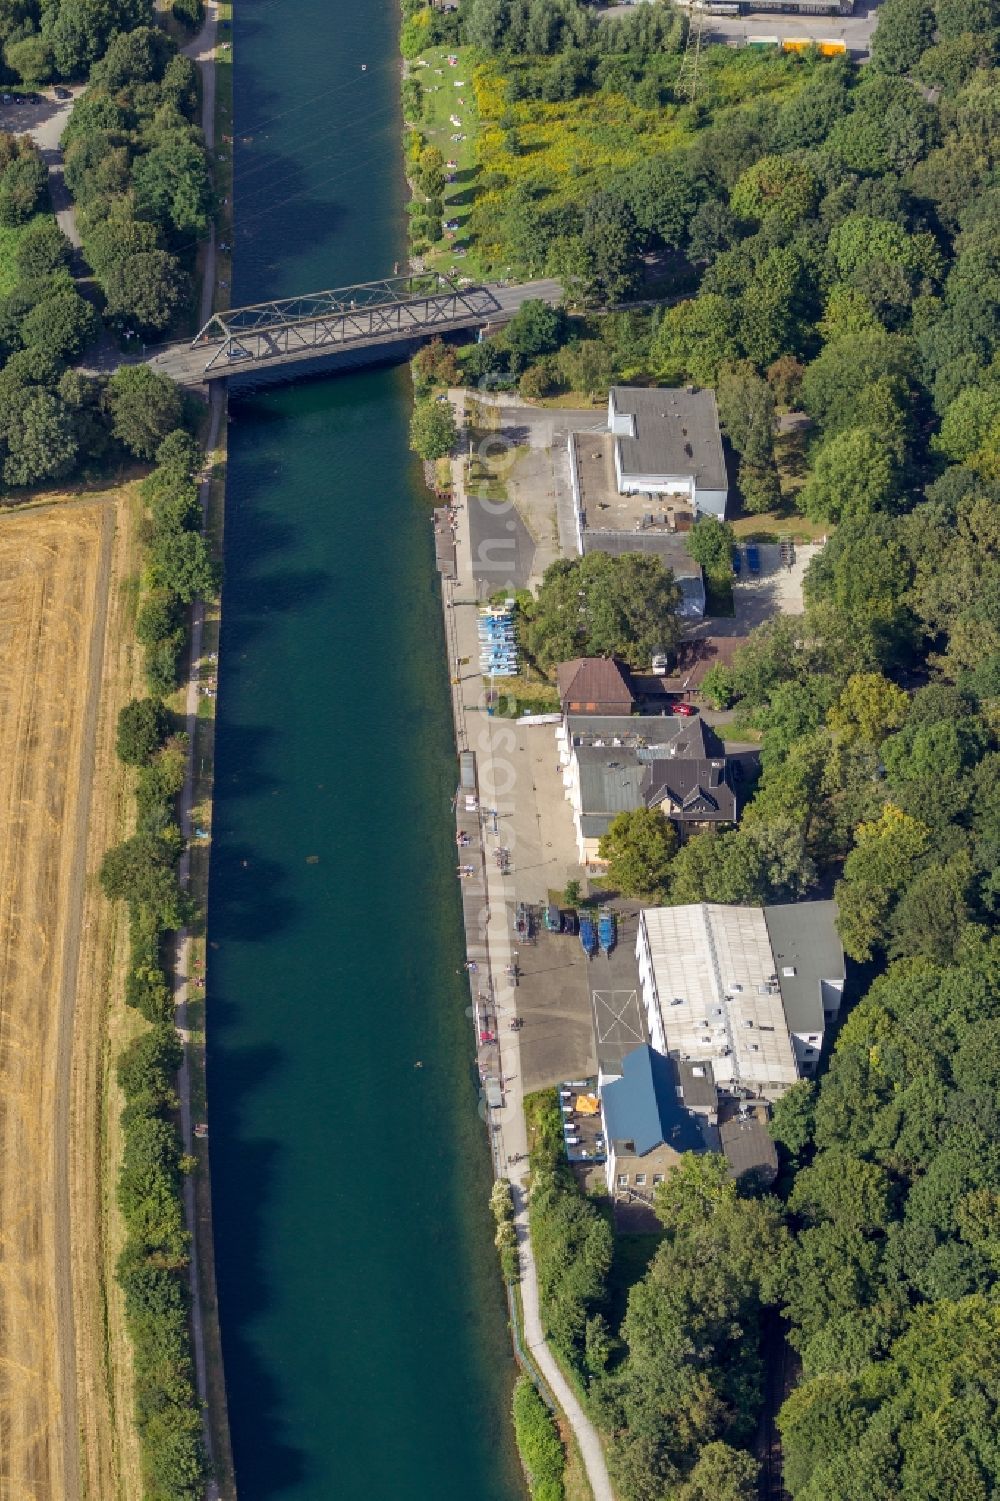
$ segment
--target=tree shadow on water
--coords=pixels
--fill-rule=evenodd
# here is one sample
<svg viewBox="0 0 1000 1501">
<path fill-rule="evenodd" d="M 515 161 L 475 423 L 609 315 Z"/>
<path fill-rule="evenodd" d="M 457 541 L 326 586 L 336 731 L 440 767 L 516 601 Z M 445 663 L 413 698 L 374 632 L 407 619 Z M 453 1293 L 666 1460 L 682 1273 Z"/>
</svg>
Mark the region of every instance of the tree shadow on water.
<svg viewBox="0 0 1000 1501">
<path fill-rule="evenodd" d="M 240 1010 L 224 993 L 214 992 L 211 959 L 207 970 L 211 1022 L 208 1066 L 211 1089 L 212 1193 L 215 1260 L 230 1431 L 240 1495 L 262 1501 L 282 1495 L 305 1479 L 307 1457 L 282 1434 L 283 1392 L 261 1355 L 253 1331 L 270 1305 L 269 1278 L 271 1272 L 265 1252 L 265 1231 L 284 1152 L 279 1142 L 252 1137 L 253 1102 L 281 1064 L 281 1054 L 275 1047 L 227 1048 L 226 1034 Z"/>
</svg>

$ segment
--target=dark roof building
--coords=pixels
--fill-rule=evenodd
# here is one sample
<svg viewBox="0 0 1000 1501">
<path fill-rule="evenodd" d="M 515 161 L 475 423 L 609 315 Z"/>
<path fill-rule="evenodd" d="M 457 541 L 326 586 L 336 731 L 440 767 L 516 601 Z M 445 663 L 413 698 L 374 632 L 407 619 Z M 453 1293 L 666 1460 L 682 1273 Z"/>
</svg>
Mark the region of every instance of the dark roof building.
<svg viewBox="0 0 1000 1501">
<path fill-rule="evenodd" d="M 763 909 L 785 1016 L 805 1072 L 812 1072 L 818 1060 L 824 1027 L 839 1014 L 846 973 L 845 956 L 837 928 L 837 906 L 833 900 L 783 904 Z"/>
<path fill-rule="evenodd" d="M 579 658 L 560 664 L 557 670 L 557 683 L 563 714 L 630 715 L 635 706 L 628 665 L 616 658 Z"/>
<path fill-rule="evenodd" d="M 700 717 L 595 718 L 568 716 L 556 732 L 564 765 L 563 781 L 574 815 L 580 861 L 585 864 L 599 859 L 598 844 L 615 815 L 642 807 L 659 807 L 672 821 L 691 826 L 735 823 L 738 817 L 743 768 L 740 757 L 727 756 L 724 746 Z"/>
</svg>

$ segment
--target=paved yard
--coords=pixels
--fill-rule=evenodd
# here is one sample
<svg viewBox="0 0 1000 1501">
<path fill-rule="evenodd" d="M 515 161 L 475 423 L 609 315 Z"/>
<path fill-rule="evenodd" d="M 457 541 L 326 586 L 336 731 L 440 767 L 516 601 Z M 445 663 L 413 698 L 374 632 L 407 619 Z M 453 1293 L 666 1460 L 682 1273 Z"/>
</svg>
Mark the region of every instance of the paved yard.
<svg viewBox="0 0 1000 1501">
<path fill-rule="evenodd" d="M 621 1061 L 625 1054 L 648 1040 L 641 1002 L 638 967 L 635 951 L 637 917 L 631 915 L 618 921 L 618 944 L 610 956 L 599 954 L 590 962 L 588 978 L 592 1000 L 597 1062 L 604 1073 L 621 1073 Z"/>
<path fill-rule="evenodd" d="M 733 617 L 707 617 L 686 629 L 685 636 L 692 638 L 711 636 L 744 636 L 761 623 L 779 614 L 802 614 L 804 609 L 803 580 L 808 564 L 822 550 L 822 543 L 795 544 L 793 565 L 787 567 L 780 562 L 780 550 L 777 544 L 757 544 L 760 560 L 760 574 L 756 577 L 749 576 L 745 563 L 740 580 L 733 585 L 734 613 Z"/>
<path fill-rule="evenodd" d="M 524 1023 L 519 1035 L 522 1082 L 526 1093 L 574 1078 L 586 1078 L 596 1073 L 597 1063 L 588 979 L 588 961 L 577 937 L 550 934 L 542 930 L 534 944 L 521 945 L 518 951 L 518 964 L 521 977 L 515 993 L 517 1010 Z"/>
</svg>

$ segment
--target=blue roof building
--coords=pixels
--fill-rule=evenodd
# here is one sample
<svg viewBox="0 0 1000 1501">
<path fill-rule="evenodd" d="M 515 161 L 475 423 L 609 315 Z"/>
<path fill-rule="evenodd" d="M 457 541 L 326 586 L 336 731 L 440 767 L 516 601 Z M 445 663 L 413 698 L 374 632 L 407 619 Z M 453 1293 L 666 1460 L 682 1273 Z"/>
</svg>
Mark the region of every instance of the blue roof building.
<svg viewBox="0 0 1000 1501">
<path fill-rule="evenodd" d="M 710 1064 L 703 1065 L 704 1077 L 697 1074 L 697 1064 L 692 1082 L 698 1086 L 698 1108 L 685 1103 L 683 1083 L 677 1061 L 644 1044 L 624 1056 L 621 1076 L 602 1082 L 601 1102 L 607 1151 L 606 1173 L 610 1193 L 651 1200 L 653 1188 L 675 1165 L 682 1152 L 719 1151 L 718 1131 L 715 1126 L 714 1091 Z"/>
</svg>

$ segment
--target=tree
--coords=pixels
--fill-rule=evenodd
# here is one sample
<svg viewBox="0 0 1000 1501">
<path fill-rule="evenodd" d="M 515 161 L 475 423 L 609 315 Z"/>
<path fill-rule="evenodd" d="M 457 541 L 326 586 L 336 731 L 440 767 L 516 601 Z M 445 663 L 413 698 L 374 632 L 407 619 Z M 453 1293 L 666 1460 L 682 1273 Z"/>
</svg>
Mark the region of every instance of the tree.
<svg viewBox="0 0 1000 1501">
<path fill-rule="evenodd" d="M 123 706 L 119 713 L 117 728 L 116 751 L 119 760 L 128 765 L 135 766 L 148 765 L 164 743 L 169 732 L 170 724 L 169 714 L 161 700 L 150 698 L 132 700 Z"/>
<path fill-rule="evenodd" d="M 149 249 L 112 262 L 105 273 L 103 285 L 109 315 L 146 331 L 161 332 L 167 328 L 188 297 L 190 284 L 176 257 L 161 249 Z"/>
<path fill-rule="evenodd" d="M 676 613 L 681 593 L 671 573 L 656 556 L 634 553 L 613 556 L 595 552 L 576 559 L 555 561 L 546 571 L 536 599 L 526 609 L 526 635 L 529 651 L 539 665 L 546 669 L 579 654 L 621 656 L 634 663 L 646 663 L 658 651 L 669 651 L 678 641 L 680 629 Z"/>
<path fill-rule="evenodd" d="M 779 476 L 773 456 L 769 455 L 766 459 L 756 462 L 743 458 L 738 466 L 737 483 L 742 499 L 744 509 L 748 514 L 761 515 L 774 509 L 781 503 L 781 492 Z"/>
<path fill-rule="evenodd" d="M 890 1218 L 891 1202 L 890 1183 L 886 1171 L 876 1164 L 862 1159 L 847 1150 L 832 1148 L 819 1154 L 812 1165 L 798 1170 L 789 1203 L 791 1210 L 813 1220 L 828 1219 L 851 1230 L 869 1233 L 886 1229 Z"/>
<path fill-rule="evenodd" d="M 853 673 L 848 679 L 836 704 L 828 711 L 827 722 L 846 744 L 858 743 L 877 748 L 889 734 L 904 725 L 910 701 L 904 690 L 878 672 Z"/>
<path fill-rule="evenodd" d="M 803 161 L 779 155 L 763 156 L 742 174 L 730 193 L 730 207 L 738 217 L 758 224 L 765 223 L 789 229 L 799 220 L 810 215 L 814 209 L 818 193 L 818 184 L 810 167 Z"/>
<path fill-rule="evenodd" d="M 189 483 L 200 469 L 204 458 L 203 451 L 194 437 L 183 428 L 177 428 L 166 436 L 156 451 L 156 461 L 158 469 L 181 483 Z"/>
<path fill-rule="evenodd" d="M 759 1464 L 750 1453 L 732 1447 L 723 1441 L 713 1441 L 702 1448 L 694 1468 L 687 1479 L 676 1491 L 676 1501 L 756 1501 Z"/>
<path fill-rule="evenodd" d="M 899 494 L 900 486 L 897 470 L 883 440 L 870 428 L 856 428 L 839 433 L 828 439 L 819 451 L 812 472 L 799 493 L 798 502 L 805 514 L 815 520 L 838 522 L 844 519 L 863 519 L 875 512 L 890 509 Z"/>
<path fill-rule="evenodd" d="M 954 960 L 961 944 L 963 931 L 969 919 L 973 868 L 968 852 L 962 850 L 941 866 L 932 866 L 918 874 L 902 895 L 890 920 L 888 951 L 892 957 L 920 955 L 945 962 Z"/>
<path fill-rule="evenodd" d="M 585 205 L 581 236 L 581 245 L 586 265 L 585 284 L 588 297 L 602 303 L 620 302 L 626 298 L 634 287 L 638 270 L 639 235 L 634 216 L 628 204 L 611 192 L 598 192 Z"/>
<path fill-rule="evenodd" d="M 79 354 L 96 335 L 99 323 L 95 309 L 71 285 L 55 290 L 36 304 L 21 324 L 21 336 L 26 347 L 40 349 L 60 360 L 68 359 Z"/>
<path fill-rule="evenodd" d="M 77 459 L 78 447 L 71 417 L 64 403 L 50 392 L 38 387 L 22 389 L 0 410 L 0 434 L 5 450 L 3 477 L 7 484 L 18 486 L 34 485 L 44 480 L 63 478 L 71 472 Z"/>
<path fill-rule="evenodd" d="M 790 818 L 777 816 L 743 823 L 740 827 L 722 834 L 708 833 L 692 836 L 677 853 L 670 873 L 670 903 L 680 905 L 707 901 L 728 904 L 763 905 L 768 902 L 800 898 L 816 878 L 815 866 L 807 850 L 802 826 Z"/>
<path fill-rule="evenodd" d="M 608 863 L 608 877 L 623 895 L 647 898 L 662 898 L 666 890 L 671 860 L 677 845 L 676 829 L 661 809 L 641 807 L 618 814 L 598 843 L 600 858 Z"/>
<path fill-rule="evenodd" d="M 101 885 L 109 900 L 123 900 L 149 909 L 164 928 L 178 929 L 184 925 L 189 911 L 189 902 L 179 888 L 175 870 L 176 846 L 160 837 L 141 832 L 105 853 L 100 870 Z"/>
<path fill-rule="evenodd" d="M 133 453 L 141 458 L 152 459 L 163 440 L 181 424 L 183 406 L 181 393 L 173 382 L 145 365 L 122 366 L 112 375 L 107 389 L 114 435 Z"/>
<path fill-rule="evenodd" d="M 119 1083 L 128 1102 L 142 1101 L 148 1109 L 173 1108 L 177 1098 L 173 1080 L 183 1060 L 183 1051 L 176 1028 L 171 1024 L 159 1024 L 135 1038 L 119 1057 L 116 1070 Z"/>
<path fill-rule="evenodd" d="M 27 86 L 33 87 L 52 78 L 54 68 L 54 54 L 50 42 L 42 36 L 35 34 L 16 40 L 7 41 L 3 50 L 6 63 Z"/>
<path fill-rule="evenodd" d="M 418 395 L 423 395 L 435 386 L 452 387 L 461 383 L 461 373 L 454 348 L 438 337 L 424 344 L 412 359 L 411 366 L 415 389 Z"/>
<path fill-rule="evenodd" d="M 592 397 L 605 393 L 612 377 L 612 362 L 608 348 L 602 340 L 588 339 L 578 341 L 565 348 L 561 353 L 560 358 L 566 378 L 571 388 Z"/>
<path fill-rule="evenodd" d="M 915 863 L 928 849 L 929 831 L 926 826 L 889 802 L 878 821 L 859 824 L 855 834 L 855 844 L 845 863 L 843 879 L 837 883 L 836 894 L 839 910 L 838 926 L 846 953 L 856 960 L 869 960 L 875 947 L 884 944 L 888 917 L 894 902 L 916 874 Z"/>
<path fill-rule="evenodd" d="M 814 1124 L 816 1087 L 810 1079 L 799 1079 L 773 1104 L 769 1128 L 772 1138 L 784 1147 L 793 1160 L 801 1157 L 811 1143 Z"/>
<path fill-rule="evenodd" d="M 458 440 L 458 429 L 451 403 L 425 399 L 415 403 L 410 424 L 410 445 L 420 458 L 426 461 L 432 461 L 448 456 L 453 450 Z"/>
<path fill-rule="evenodd" d="M 701 516 L 684 538 L 686 549 L 695 561 L 699 563 L 708 575 L 721 579 L 730 577 L 732 572 L 732 558 L 735 541 L 735 535 L 730 525 L 709 516 Z"/>
<path fill-rule="evenodd" d="M 877 36 L 872 37 L 871 51 L 873 68 L 882 73 L 903 75 L 909 72 L 932 41 L 935 25 L 935 9 L 929 0 L 886 0 L 880 11 Z"/>
<path fill-rule="evenodd" d="M 775 399 L 770 387 L 748 360 L 722 364 L 719 371 L 716 392 L 720 422 L 733 447 L 750 462 L 759 465 L 764 464 L 772 457 L 775 408 Z"/>
<path fill-rule="evenodd" d="M 539 1501 L 560 1501 L 565 1458 L 559 1434 L 552 1417 L 530 1377 L 522 1374 L 515 1386 L 513 1400 L 513 1415 L 516 1439 L 521 1457 L 530 1478 L 531 1495 Z"/>
<path fill-rule="evenodd" d="M 540 356 L 554 352 L 561 344 L 565 327 L 565 317 L 561 309 L 536 299 L 531 299 L 522 304 L 504 331 L 503 341 L 507 348 L 523 363 L 528 363 Z"/>
<path fill-rule="evenodd" d="M 168 531 L 157 536 L 151 550 L 152 573 L 155 586 L 170 591 L 187 604 L 198 598 L 213 598 L 219 591 L 219 570 L 213 562 L 205 538 L 197 531 Z"/>
<path fill-rule="evenodd" d="M 181 235 L 202 236 L 207 232 L 212 208 L 212 189 L 204 150 L 187 132 L 175 131 L 161 137 L 149 152 L 138 161 L 133 172 L 133 182 L 138 212 L 143 217 L 150 218 Z"/>
<path fill-rule="evenodd" d="M 47 172 L 40 154 L 32 145 L 22 142 L 16 157 L 4 168 L 0 177 L 0 226 L 11 227 L 27 223 L 40 206 L 46 189 Z"/>
<path fill-rule="evenodd" d="M 741 353 L 737 333 L 740 315 L 729 298 L 703 291 L 696 299 L 684 301 L 666 310 L 654 338 L 652 354 L 658 371 L 668 380 L 676 381 L 688 377 L 703 385 L 714 385 L 721 364 L 738 359 Z"/>
<path fill-rule="evenodd" d="M 69 241 L 54 220 L 43 217 L 27 226 L 18 241 L 15 257 L 19 279 L 26 281 L 40 281 L 69 266 L 72 249 Z"/>
</svg>

